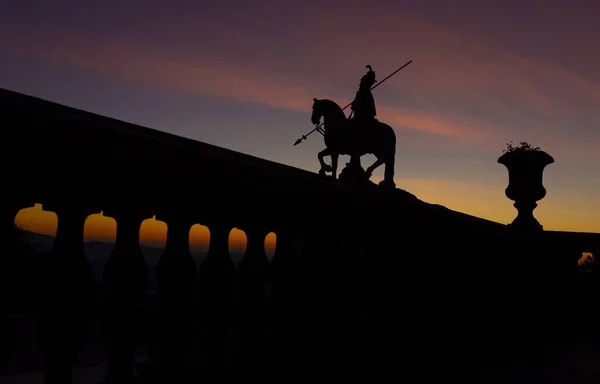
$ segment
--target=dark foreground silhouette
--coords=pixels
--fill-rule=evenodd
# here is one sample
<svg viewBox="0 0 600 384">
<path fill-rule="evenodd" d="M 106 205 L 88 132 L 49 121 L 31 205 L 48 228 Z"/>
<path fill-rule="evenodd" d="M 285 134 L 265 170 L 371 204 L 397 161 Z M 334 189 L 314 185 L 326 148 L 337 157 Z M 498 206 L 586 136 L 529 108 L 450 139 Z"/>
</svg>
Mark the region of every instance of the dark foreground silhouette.
<svg viewBox="0 0 600 384">
<path fill-rule="evenodd" d="M 321 379 L 381 381 L 393 378 L 422 382 L 472 381 L 486 383 L 542 382 L 555 383 L 593 382 L 592 371 L 576 357 L 593 358 L 600 343 L 599 316 L 597 312 L 598 275 L 580 273 L 576 263 L 584 252 L 600 255 L 600 235 L 549 231 L 532 224 L 532 202 L 539 201 L 542 169 L 537 155 L 511 155 L 509 191 L 525 218 L 507 226 L 423 202 L 402 189 L 356 187 L 298 169 L 0 89 L 0 123 L 15 128 L 5 139 L 6 148 L 21 148 L 27 142 L 28 154 L 15 161 L 13 152 L 4 150 L 6 197 L 3 204 L 0 239 L 6 239 L 0 260 L 0 320 L 3 340 L 15 340 L 4 352 L 7 371 L 16 365 L 8 358 L 29 332 L 10 331 L 21 301 L 14 289 L 22 277 L 37 276 L 31 282 L 38 298 L 31 308 L 46 383 L 70 383 L 74 367 L 82 365 L 92 349 L 103 364 L 106 383 L 132 382 L 136 356 L 144 350 L 148 359 L 144 381 L 158 383 L 276 380 Z M 37 203 L 58 215 L 57 238 L 36 273 L 25 258 L 13 224 L 18 211 Z M 99 212 L 117 221 L 116 241 L 98 280 L 83 243 L 86 217 Z M 154 216 L 168 225 L 167 241 L 154 270 L 144 258 L 139 239 L 140 223 Z M 189 251 L 189 229 L 198 222 L 210 229 L 210 245 L 205 259 L 197 265 Z M 227 243 L 232 228 L 243 229 L 249 242 L 238 266 L 233 261 Z M 265 254 L 264 239 L 270 231 L 277 235 L 277 247 L 271 262 Z M 149 287 L 155 287 L 154 301 L 147 302 Z M 87 174 L 101 177 L 83 177 L 80 169 L 84 163 Z M 46 171 L 32 174 L 43 163 Z"/>
<path fill-rule="evenodd" d="M 320 271 L 296 264 L 296 273 L 281 275 L 274 270 L 263 301 L 247 309 L 259 316 L 249 325 L 249 314 L 244 311 L 244 287 L 239 281 L 234 284 L 229 319 L 211 326 L 205 322 L 205 311 L 198 311 L 188 320 L 190 329 L 166 347 L 163 339 L 186 324 L 165 324 L 158 286 L 154 283 L 148 286 L 139 302 L 141 306 L 135 334 L 125 336 L 136 345 L 127 370 L 120 378 L 134 375 L 144 383 L 170 382 L 186 374 L 190 382 L 219 377 L 296 379 L 305 375 L 328 374 L 338 377 L 383 377 L 401 368 L 401 375 L 417 375 L 425 381 L 468 376 L 481 382 L 565 383 L 597 378 L 600 355 L 598 332 L 587 326 L 599 317 L 587 308 L 595 302 L 599 279 L 598 270 L 586 269 L 587 276 L 578 275 L 579 287 L 565 297 L 564 286 L 547 277 L 557 274 L 549 259 L 520 263 L 521 272 L 511 271 L 511 262 L 496 260 L 494 270 L 487 269 L 488 262 L 461 263 L 457 260 L 430 264 L 417 256 L 418 262 L 388 262 L 386 270 L 355 260 L 319 260 Z M 44 278 L 49 254 L 38 254 L 21 245 L 21 266 L 14 266 L 15 280 L 26 278 L 31 292 L 15 298 L 26 317 L 12 317 L 13 343 L 25 344 L 31 331 L 38 339 L 28 339 L 40 346 L 47 331 L 39 310 L 47 298 L 43 288 L 52 280 Z M 102 297 L 107 294 L 105 283 L 96 280 L 89 298 L 95 301 L 83 320 L 79 357 L 74 364 L 80 375 L 99 375 L 106 366 L 103 318 Z M 35 361 L 6 360 L 5 374 L 41 369 L 35 362 L 39 354 L 24 351 L 25 345 L 15 348 L 22 351 L 20 357 Z M 445 275 L 460 276 L 454 262 L 477 274 L 467 286 Z M 156 262 L 164 251 L 156 250 L 150 254 L 152 264 L 147 265 L 153 282 L 156 278 Z M 506 275 L 511 276 L 510 287 L 503 286 L 495 293 L 489 286 L 503 281 Z M 527 249 L 506 254 L 511 259 L 525 256 Z M 88 257 L 97 270 L 104 267 L 97 258 Z M 368 252 L 374 256 L 384 249 L 374 247 Z M 216 342 L 215 326 L 224 327 Z M 570 300 L 571 312 L 560 314 Z M 439 372 L 427 370 L 434 362 Z M 101 276 L 101 271 L 93 270 L 93 276 Z M 203 308 L 200 301 L 190 307 Z M 396 246 L 392 253 L 404 252 Z M 278 268 L 275 258 L 270 266 Z M 444 287 L 445 293 L 435 288 Z"/>
</svg>

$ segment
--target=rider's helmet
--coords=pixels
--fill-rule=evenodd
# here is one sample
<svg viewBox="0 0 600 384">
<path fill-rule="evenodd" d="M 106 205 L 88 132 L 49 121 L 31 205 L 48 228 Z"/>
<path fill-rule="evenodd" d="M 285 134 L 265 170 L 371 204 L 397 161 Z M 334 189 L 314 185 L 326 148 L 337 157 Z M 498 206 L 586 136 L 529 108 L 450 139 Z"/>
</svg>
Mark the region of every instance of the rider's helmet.
<svg viewBox="0 0 600 384">
<path fill-rule="evenodd" d="M 361 78 L 361 82 L 360 84 L 361 86 L 365 86 L 370 88 L 374 85 L 376 81 L 375 77 L 375 73 L 370 65 L 365 66 L 370 70 Z"/>
</svg>

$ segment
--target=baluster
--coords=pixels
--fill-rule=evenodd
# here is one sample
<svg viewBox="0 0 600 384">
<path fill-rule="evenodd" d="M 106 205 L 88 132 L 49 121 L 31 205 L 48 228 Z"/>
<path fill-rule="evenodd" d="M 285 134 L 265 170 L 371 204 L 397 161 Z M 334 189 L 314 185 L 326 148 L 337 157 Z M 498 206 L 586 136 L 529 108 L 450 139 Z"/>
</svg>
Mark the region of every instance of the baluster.
<svg viewBox="0 0 600 384">
<path fill-rule="evenodd" d="M 136 343 L 136 330 L 140 328 L 138 323 L 141 319 L 141 303 L 148 276 L 148 268 L 144 261 L 139 242 L 140 238 L 139 234 L 142 221 L 151 216 L 138 211 L 128 211 L 118 209 L 113 214 L 107 213 L 107 216 L 113 217 L 117 223 L 117 230 L 115 247 L 104 268 L 104 282 L 106 290 L 106 299 L 104 311 L 103 327 L 108 369 L 106 383 L 128 382 L 133 379 L 133 359 Z"/>
<path fill-rule="evenodd" d="M 89 308 L 93 285 L 93 280 L 91 267 L 86 257 L 83 244 L 85 220 L 92 210 L 79 207 L 61 206 L 54 208 L 48 207 L 57 214 L 58 224 L 56 236 L 47 270 L 47 281 L 44 292 L 45 296 L 43 313 L 41 321 L 41 346 L 45 353 L 45 383 L 70 383 L 77 353 L 82 345 L 85 329 L 85 313 Z"/>
<path fill-rule="evenodd" d="M 600 306 L 597 302 L 597 298 L 600 297 L 600 241 L 594 240 L 591 248 L 591 252 L 596 261 L 596 263 L 591 280 L 588 276 L 588 284 L 586 284 L 588 289 L 583 296 L 585 299 L 590 298 L 591 300 L 585 302 L 585 304 L 591 312 L 591 315 L 587 321 L 589 324 L 593 324 L 590 337 L 590 341 L 597 343 L 596 345 L 600 345 Z"/>
<path fill-rule="evenodd" d="M 192 322 L 194 294 L 197 282 L 197 275 L 194 261 L 189 251 L 189 232 L 194 220 L 169 215 L 165 220 L 168 226 L 165 250 L 158 264 L 156 273 L 160 289 L 160 320 L 159 337 L 160 382 L 184 382 L 189 375 L 185 362 L 192 352 L 193 329 Z"/>
<path fill-rule="evenodd" d="M 207 256 L 199 270 L 199 278 L 201 317 L 206 328 L 205 347 L 207 353 L 206 370 L 209 377 L 222 380 L 226 367 L 224 359 L 225 355 L 225 344 L 231 320 L 233 291 L 235 280 L 235 266 L 229 255 L 228 244 L 231 227 L 222 223 L 214 223 L 208 225 L 210 232 L 210 242 Z"/>
<path fill-rule="evenodd" d="M 269 263 L 265 252 L 264 243 L 268 230 L 259 226 L 250 225 L 244 228 L 248 240 L 245 254 L 239 266 L 238 276 L 241 290 L 241 334 L 242 374 L 254 377 L 261 371 L 260 362 L 265 360 L 265 352 L 260 339 L 260 334 L 265 320 L 266 300 L 266 285 L 269 281 Z M 263 365 L 262 372 L 266 371 Z"/>
<path fill-rule="evenodd" d="M 290 301 L 294 286 L 293 279 L 293 269 L 297 261 L 298 252 L 294 248 L 293 235 L 289 229 L 281 229 L 276 233 L 277 239 L 276 248 L 271 263 L 271 279 L 272 283 L 273 299 L 276 309 L 276 316 L 285 318 L 288 310 L 293 307 Z M 276 326 L 283 323 L 279 321 L 275 321 Z"/>
<path fill-rule="evenodd" d="M 21 204 L 17 203 L 11 198 L 1 206 L 0 238 L 5 239 L 9 239 L 4 243 L 5 248 L 0 256 L 0 365 L 8 360 L 13 350 L 15 341 L 15 335 L 12 323 L 9 317 L 12 307 L 11 292 L 14 280 L 13 275 L 16 260 L 19 256 L 19 249 L 15 232 L 15 227 L 14 222 L 19 210 L 25 207 L 34 205 L 25 203 Z"/>
<path fill-rule="evenodd" d="M 15 220 L 16 216 L 21 209 L 28 206 L 32 206 L 32 204 L 20 204 L 13 201 L 9 201 L 1 206 L 1 218 L 0 229 L 2 234 L 2 238 L 9 239 L 9 242 L 7 243 L 3 253 L 13 251 L 16 244 L 14 235 L 15 225 Z M 7 255 L 10 256 L 10 253 Z"/>
<path fill-rule="evenodd" d="M 337 245 L 334 251 L 337 255 L 335 268 L 340 277 L 336 278 L 340 283 L 333 287 L 339 308 L 334 312 L 336 323 L 341 325 L 337 327 L 339 342 L 335 344 L 344 353 L 339 355 L 342 359 L 342 365 L 346 362 L 356 363 L 360 368 L 360 360 L 368 359 L 369 355 L 363 347 L 367 338 L 366 309 L 369 301 L 373 299 L 368 291 L 373 288 L 369 278 L 370 263 L 372 259 L 365 258 L 365 243 L 368 232 L 360 210 L 355 208 L 352 212 L 357 214 L 357 220 L 346 216 L 334 236 L 341 240 L 341 244 Z"/>
<path fill-rule="evenodd" d="M 305 238 L 305 250 L 303 254 L 302 271 L 304 283 L 300 317 L 303 325 L 302 331 L 304 337 L 300 347 L 305 357 L 305 362 L 311 373 L 316 374 L 320 372 L 333 372 L 340 349 L 336 348 L 340 332 L 339 328 L 345 325 L 344 321 L 340 323 L 336 321 L 340 297 L 336 296 L 336 291 L 344 286 L 340 274 L 333 261 L 338 251 L 338 239 L 333 230 L 306 229 Z"/>
<path fill-rule="evenodd" d="M 302 250 L 299 234 L 288 228 L 282 228 L 276 232 L 277 240 L 276 248 L 271 263 L 271 273 L 274 309 L 273 317 L 274 345 L 274 360 L 272 364 L 280 377 L 295 370 L 295 363 L 300 360 L 301 356 L 296 354 L 300 339 L 299 330 L 302 326 L 298 314 L 299 298 L 303 288 L 299 272 L 299 260 Z"/>
</svg>

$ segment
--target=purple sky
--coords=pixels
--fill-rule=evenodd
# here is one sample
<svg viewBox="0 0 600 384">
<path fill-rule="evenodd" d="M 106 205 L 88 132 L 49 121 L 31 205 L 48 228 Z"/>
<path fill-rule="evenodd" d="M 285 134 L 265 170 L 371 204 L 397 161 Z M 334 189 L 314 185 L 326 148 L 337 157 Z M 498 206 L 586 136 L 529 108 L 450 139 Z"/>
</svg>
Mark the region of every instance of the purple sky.
<svg viewBox="0 0 600 384">
<path fill-rule="evenodd" d="M 2 5 L 0 20 L 0 87 L 6 88 L 310 170 L 319 169 L 315 154 L 325 146 L 317 134 L 295 148 L 291 145 L 302 134 L 311 129 L 310 112 L 313 97 L 333 99 L 343 106 L 353 98 L 366 64 L 371 64 L 380 80 L 407 61 L 414 62 L 375 91 L 379 119 L 395 127 L 397 134 L 397 185 L 424 200 L 497 221 L 510 222 L 517 213 L 504 195 L 508 171 L 495 161 L 508 141 L 528 141 L 552 154 L 557 162 L 547 167 L 543 181 L 549 193 L 536 210 L 536 216 L 547 229 L 600 231 L 600 48 L 600 1 L 511 1 L 433 1 L 429 0 L 391 1 L 216 1 L 210 4 L 196 1 L 113 1 L 39 1 L 21 0 Z M 367 166 L 373 159 L 366 156 L 362 163 Z"/>
</svg>

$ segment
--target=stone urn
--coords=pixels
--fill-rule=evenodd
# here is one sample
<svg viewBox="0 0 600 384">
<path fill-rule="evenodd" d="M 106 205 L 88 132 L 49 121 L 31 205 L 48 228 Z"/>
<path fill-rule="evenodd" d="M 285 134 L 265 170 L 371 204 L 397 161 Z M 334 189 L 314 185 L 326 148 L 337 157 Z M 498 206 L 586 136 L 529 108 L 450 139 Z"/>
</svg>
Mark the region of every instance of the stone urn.
<svg viewBox="0 0 600 384">
<path fill-rule="evenodd" d="M 510 199 L 514 201 L 514 206 L 518 211 L 518 215 L 512 223 L 511 227 L 522 230 L 534 230 L 539 231 L 543 230 L 542 225 L 537 221 L 533 215 L 533 211 L 537 206 L 536 202 L 542 199 L 546 196 L 546 190 L 543 185 L 542 181 L 544 168 L 548 165 L 554 162 L 554 158 L 542 150 L 531 150 L 517 149 L 505 153 L 498 159 L 498 163 L 503 164 L 508 169 L 509 177 L 509 184 L 505 191 L 505 195 Z"/>
</svg>

